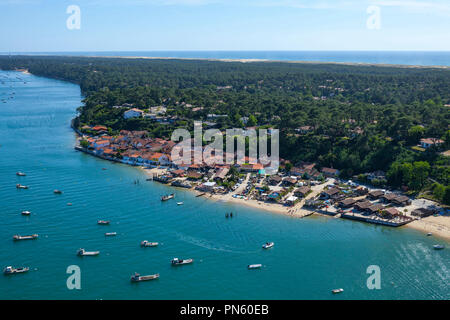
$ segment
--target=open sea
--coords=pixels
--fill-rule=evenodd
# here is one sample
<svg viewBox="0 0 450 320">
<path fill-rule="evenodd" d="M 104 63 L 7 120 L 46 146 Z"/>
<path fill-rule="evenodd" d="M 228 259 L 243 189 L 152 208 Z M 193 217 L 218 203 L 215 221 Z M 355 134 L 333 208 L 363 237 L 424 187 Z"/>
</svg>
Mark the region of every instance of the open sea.
<svg viewBox="0 0 450 320">
<path fill-rule="evenodd" d="M 175 189 L 153 182 L 148 182 L 140 169 L 112 163 L 75 151 L 75 135 L 69 126 L 82 99 L 79 87 L 75 84 L 13 72 L 0 71 L 0 266 L 30 266 L 30 272 L 11 276 L 0 275 L 0 299 L 450 299 L 450 252 L 448 248 L 437 252 L 431 248 L 433 244 L 445 242 L 408 228 L 391 228 L 325 217 L 293 218 L 230 204 L 195 197 L 192 192 L 176 189 L 176 199 L 161 203 L 159 197 Z M 66 268 L 74 264 L 81 268 L 81 290 L 68 290 Z M 369 290 L 365 282 L 369 276 L 366 272 L 369 265 L 378 265 L 381 271 L 381 290 Z M 130 283 L 130 276 L 135 272 L 146 274 L 160 273 L 160 279 L 136 284 Z M 13 242 L 12 235 L 26 234 L 39 233 L 38 240 Z M 192 265 L 172 267 L 170 261 L 174 257 L 195 259 Z M 102 253 L 96 257 L 77 257 L 76 252 L 79 247 Z M 139 244 L 144 239 L 159 242 L 161 246 L 154 248 L 141 248 Z M 247 270 L 247 264 L 263 263 L 262 270 Z M 261 245 L 268 241 L 275 241 L 275 248 L 262 250 Z M 97 226 L 98 219 L 112 220 L 109 226 Z M 333 288 L 344 288 L 344 292 L 338 295 L 330 293 Z M 16 190 L 17 183 L 29 186 L 29 190 Z M 117 232 L 117 237 L 105 237 L 104 232 Z M 31 217 L 21 216 L 23 210 L 32 211 Z M 235 214 L 232 219 L 223 217 L 230 210 Z M 63 195 L 54 195 L 53 189 L 63 190 Z M 26 177 L 15 176 L 17 171 L 26 172 Z M 176 201 L 184 201 L 184 206 L 177 206 Z"/>
<path fill-rule="evenodd" d="M 15 54 L 29 54 L 83 56 L 102 56 L 157 57 L 173 58 L 230 59 L 257 59 L 283 61 L 333 62 L 346 63 L 392 64 L 428 66 L 450 66 L 450 51 L 103 51 L 99 52 L 56 52 L 12 53 Z M 8 53 L 0 53 L 1 54 L 10 54 Z"/>
</svg>

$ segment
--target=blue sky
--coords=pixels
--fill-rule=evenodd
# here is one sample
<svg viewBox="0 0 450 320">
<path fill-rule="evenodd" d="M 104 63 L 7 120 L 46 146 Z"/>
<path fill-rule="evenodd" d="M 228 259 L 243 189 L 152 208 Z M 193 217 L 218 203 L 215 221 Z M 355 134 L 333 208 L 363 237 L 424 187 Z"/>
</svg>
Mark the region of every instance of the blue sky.
<svg viewBox="0 0 450 320">
<path fill-rule="evenodd" d="M 316 0 L 123 0 L 0 0 L 0 52 L 104 51 L 169 50 L 446 50 L 450 50 L 450 0 Z M 69 5 L 78 5 L 81 11 L 81 29 L 69 30 L 65 23 L 70 15 L 65 12 Z M 377 6 L 380 10 L 380 29 L 369 29 L 366 22 L 371 15 L 366 12 L 369 6 Z"/>
</svg>

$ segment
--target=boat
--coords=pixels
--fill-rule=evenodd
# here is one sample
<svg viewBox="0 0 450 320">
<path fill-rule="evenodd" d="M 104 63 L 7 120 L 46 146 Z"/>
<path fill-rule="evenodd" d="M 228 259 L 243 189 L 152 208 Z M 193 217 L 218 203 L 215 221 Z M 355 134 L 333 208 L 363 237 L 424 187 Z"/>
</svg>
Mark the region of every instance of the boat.
<svg viewBox="0 0 450 320">
<path fill-rule="evenodd" d="M 445 248 L 444 245 L 436 244 L 437 245 L 433 245 L 433 248 L 436 250 L 441 250 Z"/>
<path fill-rule="evenodd" d="M 11 266 L 7 266 L 3 271 L 4 274 L 7 275 L 11 274 L 24 273 L 29 271 L 29 268 L 27 267 L 14 268 Z"/>
<path fill-rule="evenodd" d="M 252 265 L 248 265 L 248 269 L 260 269 L 262 266 L 262 264 L 250 264 Z"/>
<path fill-rule="evenodd" d="M 77 255 L 80 256 L 96 256 L 100 254 L 100 252 L 98 251 L 86 251 L 85 249 L 81 248 L 77 251 Z"/>
<path fill-rule="evenodd" d="M 185 203 L 181 202 L 177 202 L 177 205 L 183 205 Z"/>
<path fill-rule="evenodd" d="M 22 211 L 21 214 L 25 216 L 28 216 L 32 213 L 29 211 Z"/>
<path fill-rule="evenodd" d="M 19 176 L 26 176 L 26 174 L 22 172 L 18 171 L 20 172 L 16 172 L 16 175 Z"/>
<path fill-rule="evenodd" d="M 268 242 L 264 244 L 263 244 L 262 248 L 264 249 L 268 249 L 273 247 L 274 246 L 274 242 Z"/>
<path fill-rule="evenodd" d="M 432 233 L 430 231 L 428 234 L 427 232 L 427 236 L 432 236 Z"/>
<path fill-rule="evenodd" d="M 148 275 L 144 276 L 140 276 L 140 274 L 136 273 L 132 276 L 131 277 L 131 282 L 136 282 L 147 281 L 157 279 L 159 278 L 159 274 Z"/>
<path fill-rule="evenodd" d="M 97 224 L 102 225 L 109 225 L 110 223 L 110 221 L 104 220 L 98 220 Z"/>
<path fill-rule="evenodd" d="M 13 236 L 13 240 L 17 241 L 22 240 L 31 240 L 36 239 L 38 238 L 38 234 L 35 234 L 31 235 L 23 236 L 19 235 L 15 235 Z"/>
<path fill-rule="evenodd" d="M 185 259 L 174 258 L 171 262 L 172 266 L 182 265 L 187 264 L 189 264 L 193 262 L 193 259 Z"/>
<path fill-rule="evenodd" d="M 105 233 L 105 236 L 115 236 L 118 234 L 115 232 L 108 232 L 110 233 Z"/>
<path fill-rule="evenodd" d="M 159 243 L 157 242 L 150 242 L 146 240 L 145 240 L 141 242 L 141 247 L 154 247 L 158 246 Z"/>
<path fill-rule="evenodd" d="M 344 289 L 340 288 L 336 289 L 333 289 L 332 292 L 334 294 L 340 293 L 344 291 Z"/>
<path fill-rule="evenodd" d="M 64 193 L 60 190 L 54 190 L 54 194 L 61 194 Z"/>
<path fill-rule="evenodd" d="M 28 189 L 28 186 L 25 186 L 20 184 L 16 184 L 16 188 L 19 189 Z"/>
<path fill-rule="evenodd" d="M 162 196 L 161 199 L 161 201 L 166 201 L 171 199 L 175 197 L 175 194 L 173 193 L 171 194 Z"/>
</svg>

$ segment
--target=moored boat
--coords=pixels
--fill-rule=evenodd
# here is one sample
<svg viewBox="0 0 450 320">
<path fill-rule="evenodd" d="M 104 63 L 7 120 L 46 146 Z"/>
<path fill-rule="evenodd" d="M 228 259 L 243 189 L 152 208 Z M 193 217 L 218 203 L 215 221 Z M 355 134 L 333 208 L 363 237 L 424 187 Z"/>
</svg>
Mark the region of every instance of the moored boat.
<svg viewBox="0 0 450 320">
<path fill-rule="evenodd" d="M 268 242 L 264 244 L 263 244 L 262 248 L 264 249 L 268 249 L 273 247 L 274 246 L 274 242 Z"/>
<path fill-rule="evenodd" d="M 105 233 L 105 236 L 115 236 L 118 234 L 115 232 L 108 232 L 110 233 Z"/>
<path fill-rule="evenodd" d="M 193 259 L 185 259 L 174 258 L 171 262 L 172 266 L 182 265 L 187 264 L 189 264 L 193 262 Z"/>
<path fill-rule="evenodd" d="M 31 235 L 25 235 L 27 236 L 15 235 L 13 236 L 13 240 L 17 241 L 22 240 L 31 240 L 36 239 L 38 238 L 38 234 L 35 234 Z"/>
<path fill-rule="evenodd" d="M 262 264 L 250 264 L 252 265 L 248 265 L 248 269 L 258 269 L 262 267 Z"/>
<path fill-rule="evenodd" d="M 173 193 L 171 194 L 162 196 L 161 199 L 161 201 L 166 201 L 171 199 L 175 197 L 175 194 Z"/>
<path fill-rule="evenodd" d="M 433 233 L 429 232 L 428 231 L 427 236 L 432 236 L 432 234 Z"/>
<path fill-rule="evenodd" d="M 109 225 L 110 223 L 110 221 L 104 220 L 98 220 L 97 224 L 102 225 Z"/>
<path fill-rule="evenodd" d="M 25 216 L 28 216 L 32 213 L 29 211 L 22 211 L 21 214 Z"/>
<path fill-rule="evenodd" d="M 15 268 L 11 266 L 7 266 L 3 271 L 4 274 L 6 275 L 20 273 L 24 273 L 28 271 L 30 270 L 28 269 L 30 268 L 26 267 Z"/>
<path fill-rule="evenodd" d="M 22 172 L 20 172 L 20 171 L 15 174 L 18 176 L 26 176 L 26 174 Z"/>
<path fill-rule="evenodd" d="M 145 240 L 141 242 L 141 247 L 154 247 L 158 246 L 159 243 L 157 242 L 150 242 L 146 240 Z"/>
<path fill-rule="evenodd" d="M 60 190 L 55 189 L 53 192 L 55 193 L 53 194 L 60 194 L 64 193 Z"/>
<path fill-rule="evenodd" d="M 185 203 L 181 202 L 177 202 L 177 205 L 183 205 Z"/>
<path fill-rule="evenodd" d="M 445 248 L 444 245 L 436 244 L 437 245 L 433 245 L 433 248 L 436 250 L 441 250 Z"/>
<path fill-rule="evenodd" d="M 136 282 L 147 281 L 157 279 L 159 278 L 159 274 L 148 275 L 144 276 L 140 276 L 140 274 L 139 273 L 135 273 L 132 277 L 131 275 L 131 282 Z"/>
<path fill-rule="evenodd" d="M 16 188 L 19 189 L 28 189 L 28 186 L 23 185 L 19 184 L 16 184 Z"/>
<path fill-rule="evenodd" d="M 96 256 L 100 254 L 100 252 L 98 251 L 86 251 L 85 249 L 81 248 L 77 251 L 77 255 L 80 256 Z"/>
<path fill-rule="evenodd" d="M 344 291 L 344 289 L 340 288 L 336 289 L 333 289 L 332 292 L 334 294 L 340 293 Z"/>
</svg>

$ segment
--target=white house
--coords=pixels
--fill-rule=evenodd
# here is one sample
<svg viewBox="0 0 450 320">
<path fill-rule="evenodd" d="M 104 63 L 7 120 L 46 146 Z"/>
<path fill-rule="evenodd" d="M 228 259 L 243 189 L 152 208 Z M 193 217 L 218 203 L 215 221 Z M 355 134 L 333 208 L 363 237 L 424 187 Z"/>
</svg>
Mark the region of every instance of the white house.
<svg viewBox="0 0 450 320">
<path fill-rule="evenodd" d="M 420 145 L 424 148 L 428 148 L 434 145 L 435 146 L 442 144 L 444 141 L 440 139 L 430 138 L 424 138 L 420 140 Z"/>
<path fill-rule="evenodd" d="M 135 108 L 133 108 L 124 112 L 124 117 L 125 119 L 136 118 L 142 117 L 142 116 L 144 112 L 142 110 Z"/>
</svg>

